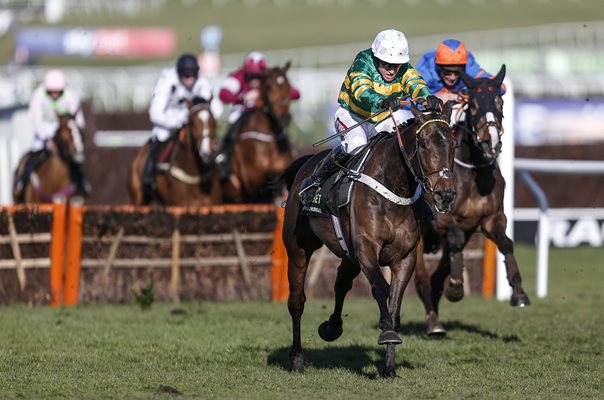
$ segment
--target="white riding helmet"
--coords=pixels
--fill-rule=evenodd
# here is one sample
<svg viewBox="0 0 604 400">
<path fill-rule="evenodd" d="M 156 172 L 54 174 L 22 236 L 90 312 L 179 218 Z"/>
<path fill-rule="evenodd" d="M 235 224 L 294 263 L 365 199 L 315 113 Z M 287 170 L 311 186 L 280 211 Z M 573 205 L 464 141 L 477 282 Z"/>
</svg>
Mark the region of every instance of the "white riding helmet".
<svg viewBox="0 0 604 400">
<path fill-rule="evenodd" d="M 392 29 L 388 29 L 378 33 L 374 40 L 371 48 L 374 56 L 385 62 L 393 64 L 401 64 L 409 62 L 409 52 L 408 43 L 405 36 L 402 32 Z"/>
<path fill-rule="evenodd" d="M 47 91 L 61 91 L 65 89 L 65 79 L 64 75 L 62 71 L 58 69 L 51 69 L 45 74 L 44 81 L 44 86 Z"/>
</svg>

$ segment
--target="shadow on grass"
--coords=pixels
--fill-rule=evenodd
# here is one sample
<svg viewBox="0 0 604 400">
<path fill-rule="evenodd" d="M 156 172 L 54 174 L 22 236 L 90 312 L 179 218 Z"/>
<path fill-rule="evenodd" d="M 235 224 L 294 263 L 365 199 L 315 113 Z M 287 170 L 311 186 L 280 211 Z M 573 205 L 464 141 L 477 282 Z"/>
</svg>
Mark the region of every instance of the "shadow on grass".
<svg viewBox="0 0 604 400">
<path fill-rule="evenodd" d="M 345 369 L 368 379 L 381 379 L 380 373 L 385 364 L 385 360 L 386 346 L 380 346 L 376 345 L 375 347 L 351 345 L 351 346 L 330 347 L 318 349 L 308 348 L 304 349 L 305 367 L 310 367 L 318 369 Z M 291 363 L 289 357 L 290 347 L 281 347 L 270 354 L 267 359 L 267 364 L 273 366 L 277 366 L 287 370 L 291 370 Z M 411 370 L 425 368 L 425 364 L 420 364 L 414 365 L 408 362 L 404 361 L 396 364 L 397 371 L 401 369 Z M 376 372 L 367 372 L 372 369 L 370 366 L 375 366 Z M 376 351 L 379 355 L 379 359 L 375 360 Z"/>
<path fill-rule="evenodd" d="M 508 343 L 512 342 L 521 343 L 522 341 L 516 334 L 508 335 L 502 335 L 491 331 L 485 330 L 475 325 L 467 324 L 457 320 L 443 322 L 444 328 L 449 332 L 461 331 L 469 334 L 478 335 L 482 337 L 494 340 L 500 340 L 503 342 Z M 448 336 L 440 336 L 432 337 L 427 335 L 426 331 L 426 327 L 425 323 L 413 322 L 412 323 L 402 324 L 399 332 L 404 336 L 417 336 L 424 339 L 431 340 L 437 339 L 446 340 Z"/>
</svg>

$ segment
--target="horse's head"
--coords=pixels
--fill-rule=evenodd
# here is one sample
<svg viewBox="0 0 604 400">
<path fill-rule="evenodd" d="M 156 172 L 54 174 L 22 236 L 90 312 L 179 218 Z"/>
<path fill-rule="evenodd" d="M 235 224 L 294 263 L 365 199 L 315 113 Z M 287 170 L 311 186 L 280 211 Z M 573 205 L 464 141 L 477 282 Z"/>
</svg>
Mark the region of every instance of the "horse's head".
<svg viewBox="0 0 604 400">
<path fill-rule="evenodd" d="M 53 139 L 61 157 L 66 160 L 73 160 L 77 162 L 83 162 L 83 148 L 82 137 L 76 122 L 74 115 L 66 113 L 57 114 L 59 126 Z"/>
<path fill-rule="evenodd" d="M 416 174 L 425 192 L 432 195 L 435 209 L 439 213 L 449 212 L 456 194 L 452 174 L 454 161 L 455 143 L 449 123 L 451 115 L 451 106 L 448 101 L 442 108 L 442 112 L 432 111 L 426 114 L 419 110 L 413 102 L 410 107 L 416 121 L 414 163 L 416 167 Z"/>
<path fill-rule="evenodd" d="M 498 73 L 494 78 L 482 78 L 474 79 L 463 71 L 460 71 L 460 77 L 466 85 L 468 89 L 468 107 L 470 128 L 475 146 L 481 150 L 484 157 L 488 160 L 492 160 L 496 159 L 501 150 L 501 143 L 500 138 L 503 132 L 502 120 L 503 118 L 503 101 L 500 88 L 504 78 L 506 69 L 504 63 Z"/>
<path fill-rule="evenodd" d="M 182 145 L 189 147 L 196 153 L 204 164 L 209 164 L 212 162 L 217 145 L 216 140 L 216 122 L 210 109 L 210 103 L 198 98 L 196 98 L 187 102 L 190 112 L 189 117 L 189 121 L 180 131 L 179 139 Z"/>
<path fill-rule="evenodd" d="M 264 104 L 268 109 L 269 113 L 279 120 L 283 126 L 288 126 L 291 120 L 290 107 L 291 99 L 290 84 L 286 74 L 291 64 L 289 61 L 282 67 L 275 67 L 271 68 L 266 71 L 266 76 L 263 82 L 263 100 Z"/>
</svg>

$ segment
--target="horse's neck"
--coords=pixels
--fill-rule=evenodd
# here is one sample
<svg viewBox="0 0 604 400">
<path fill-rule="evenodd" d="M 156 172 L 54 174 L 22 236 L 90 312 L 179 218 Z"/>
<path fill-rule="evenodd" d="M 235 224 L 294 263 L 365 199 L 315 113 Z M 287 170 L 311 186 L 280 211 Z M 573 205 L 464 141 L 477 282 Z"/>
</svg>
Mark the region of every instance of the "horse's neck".
<svg viewBox="0 0 604 400">
<path fill-rule="evenodd" d="M 409 195 L 416 188 L 412 184 L 414 181 L 412 171 L 409 170 L 401 153 L 396 135 L 381 142 L 376 148 L 373 154 L 373 158 L 378 161 L 376 163 L 379 167 L 374 169 L 371 173 L 366 172 L 375 179 L 381 182 L 389 189 L 399 195 Z M 409 140 L 404 142 L 405 145 L 411 145 L 411 141 Z M 410 157 L 409 160 L 412 164 Z"/>
</svg>

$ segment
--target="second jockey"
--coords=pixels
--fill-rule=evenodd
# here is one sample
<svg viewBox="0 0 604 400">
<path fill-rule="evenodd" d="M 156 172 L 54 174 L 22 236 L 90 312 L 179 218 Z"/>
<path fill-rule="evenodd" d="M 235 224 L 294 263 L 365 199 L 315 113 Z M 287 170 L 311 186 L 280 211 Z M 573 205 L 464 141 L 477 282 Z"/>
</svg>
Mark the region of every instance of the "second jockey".
<svg viewBox="0 0 604 400">
<path fill-rule="evenodd" d="M 221 180 L 227 180 L 231 174 L 230 161 L 236 141 L 238 128 L 238 122 L 244 111 L 254 109 L 262 97 L 262 84 L 266 74 L 267 64 L 266 57 L 260 52 L 255 51 L 248 54 L 245 58 L 242 67 L 229 74 L 220 87 L 219 96 L 221 101 L 232 105 L 228 118 L 228 126 L 220 147 L 216 160 L 221 172 Z M 277 146 L 280 151 L 286 151 L 288 144 L 286 133 L 282 131 L 277 133 Z M 291 100 L 296 100 L 300 98 L 300 92 L 291 85 L 290 92 Z"/>
<path fill-rule="evenodd" d="M 144 167 L 142 180 L 143 192 L 147 196 L 152 196 L 156 189 L 156 165 L 161 147 L 167 141 L 183 126 L 189 121 L 189 110 L 186 100 L 198 99 L 208 102 L 212 101 L 212 87 L 208 80 L 200 75 L 198 62 L 195 56 L 191 54 L 183 54 L 178 59 L 175 66 L 162 70 L 155 86 L 149 110 L 149 114 L 152 125 L 152 135 L 149 145 L 149 155 Z"/>
</svg>

